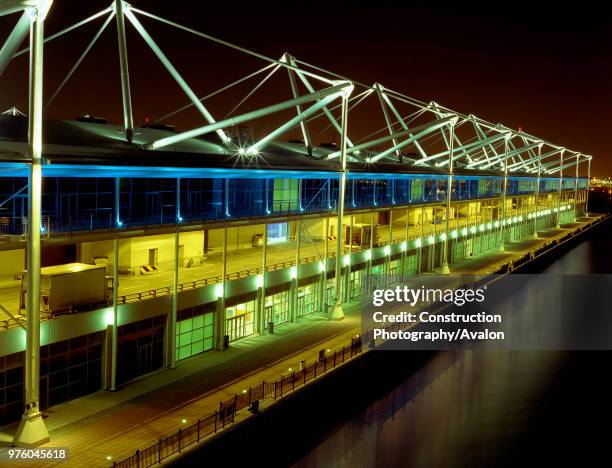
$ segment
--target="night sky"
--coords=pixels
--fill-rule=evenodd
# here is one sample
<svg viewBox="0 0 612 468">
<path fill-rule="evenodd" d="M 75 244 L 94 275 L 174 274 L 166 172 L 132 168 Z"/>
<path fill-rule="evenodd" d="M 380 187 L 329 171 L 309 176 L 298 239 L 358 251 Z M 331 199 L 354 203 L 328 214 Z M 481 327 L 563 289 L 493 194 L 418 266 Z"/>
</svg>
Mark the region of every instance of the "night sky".
<svg viewBox="0 0 612 468">
<path fill-rule="evenodd" d="M 450 108 L 509 126 L 593 156 L 593 175 L 612 176 L 612 152 L 609 148 L 612 118 L 612 18 L 609 7 L 587 7 L 584 1 L 569 8 L 557 3 L 554 11 L 524 3 L 459 7 L 403 7 L 372 1 L 369 7 L 330 7 L 331 3 L 287 2 L 284 7 L 264 7 L 260 1 L 243 7 L 239 2 L 223 2 L 211 9 L 205 1 L 202 6 L 176 9 L 183 2 L 132 1 L 132 5 L 278 59 L 286 51 L 297 57 L 367 84 L 377 82 L 425 102 L 432 100 Z M 83 113 L 100 115 L 117 124 L 122 122 L 114 21 L 71 81 L 48 110 L 48 117 L 72 118 Z M 142 22 L 200 96 L 257 69 L 264 64 L 143 18 Z M 134 102 L 135 124 L 158 117 L 183 105 L 188 101 L 133 30 L 127 35 Z M 46 47 L 46 94 L 50 96 L 102 22 L 98 22 Z M 0 79 L 0 108 L 15 106 L 27 110 L 26 57 L 15 60 Z M 110 2 L 56 0 L 48 19 L 47 35 L 107 6 Z M 288 98 L 286 73 L 281 84 L 253 100 L 243 110 Z M 241 97 L 230 93 L 210 102 L 212 114 L 223 116 Z M 189 111 L 170 120 L 181 130 L 200 124 L 199 114 Z M 17 15 L 0 19 L 0 40 L 5 38 Z M 366 126 L 357 117 L 349 123 L 355 127 Z M 259 131 L 271 129 L 275 124 L 263 122 Z M 333 133 L 323 134 L 317 143 L 333 138 Z"/>
</svg>

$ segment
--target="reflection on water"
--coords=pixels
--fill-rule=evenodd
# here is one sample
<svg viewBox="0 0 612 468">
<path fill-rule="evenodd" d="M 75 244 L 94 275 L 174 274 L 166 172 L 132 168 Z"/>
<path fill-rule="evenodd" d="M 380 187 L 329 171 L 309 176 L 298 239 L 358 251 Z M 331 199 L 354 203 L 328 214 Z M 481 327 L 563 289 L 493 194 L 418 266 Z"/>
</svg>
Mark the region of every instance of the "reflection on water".
<svg viewBox="0 0 612 468">
<path fill-rule="evenodd" d="M 607 377 L 611 365 L 612 353 L 598 352 L 474 350 L 460 353 L 442 352 L 435 354 L 425 367 L 413 375 L 384 397 L 376 401 L 332 432 L 317 447 L 293 465 L 297 468 L 308 467 L 411 467 L 560 466 L 570 464 L 584 466 L 611 466 L 608 454 L 612 389 Z M 611 273 L 612 256 L 609 247 L 610 226 L 588 239 L 542 270 L 549 273 Z"/>
</svg>

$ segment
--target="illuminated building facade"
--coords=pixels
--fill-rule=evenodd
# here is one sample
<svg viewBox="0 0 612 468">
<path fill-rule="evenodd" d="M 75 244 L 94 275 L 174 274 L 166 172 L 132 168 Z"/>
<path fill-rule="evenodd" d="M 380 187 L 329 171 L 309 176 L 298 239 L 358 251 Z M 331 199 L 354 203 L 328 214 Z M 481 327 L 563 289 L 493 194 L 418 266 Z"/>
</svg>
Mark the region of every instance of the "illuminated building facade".
<svg viewBox="0 0 612 468">
<path fill-rule="evenodd" d="M 30 52 L 28 112 L 11 109 L 0 117 L 0 421 L 22 420 L 14 441 L 20 445 L 37 445 L 49 439 L 40 409 L 101 389 L 118 390 L 125 383 L 164 366 L 173 367 L 190 356 L 221 349 L 249 335 L 274 332 L 274 328 L 316 312 L 341 320 L 345 303 L 361 294 L 365 274 L 449 274 L 454 263 L 466 257 L 505 249 L 505 244 L 572 221 L 586 213 L 591 157 L 526 133 L 448 109 L 435 102 L 424 103 L 377 84 L 363 85 L 285 54 L 277 60 L 218 39 L 115 0 L 110 7 L 46 39 L 53 40 L 96 20 L 107 19 L 47 103 L 54 100 L 111 21 L 116 24 L 124 125 L 116 126 L 88 115 L 75 121 L 43 119 L 43 59 L 44 22 L 52 0 L 5 0 L 0 6 L 0 15 L 22 14 L 0 51 L 0 76 L 13 57 Z M 265 66 L 205 96 L 199 98 L 140 22 L 144 17 L 264 62 Z M 190 101 L 188 105 L 144 127 L 134 126 L 125 27 L 135 30 Z M 252 94 L 280 75 L 289 80 L 290 98 L 248 111 L 241 109 Z M 214 119 L 206 99 L 257 78 L 257 84 L 220 120 Z M 180 132 L 159 122 L 192 107 L 202 119 L 199 126 Z M 262 118 L 275 119 L 272 131 L 254 138 L 240 130 Z M 362 109 L 361 122 L 383 126 L 368 134 L 349 133 L 349 116 L 357 120 Z M 336 143 L 315 142 L 314 136 L 332 130 Z M 29 35 L 31 48 L 18 50 Z"/>
</svg>

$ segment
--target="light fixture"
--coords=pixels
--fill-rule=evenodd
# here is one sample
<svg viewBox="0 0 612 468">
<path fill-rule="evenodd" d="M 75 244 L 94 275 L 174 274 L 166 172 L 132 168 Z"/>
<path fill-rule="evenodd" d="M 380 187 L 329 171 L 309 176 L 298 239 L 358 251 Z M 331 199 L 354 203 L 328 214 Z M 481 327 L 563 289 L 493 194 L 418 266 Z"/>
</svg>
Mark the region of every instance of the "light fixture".
<svg viewBox="0 0 612 468">
<path fill-rule="evenodd" d="M 263 287 L 264 283 L 264 280 L 263 275 L 256 275 L 255 280 L 256 287 L 259 288 Z"/>
<path fill-rule="evenodd" d="M 292 279 L 296 279 L 297 277 L 297 268 L 298 267 L 294 266 L 290 268 L 290 278 Z"/>
<path fill-rule="evenodd" d="M 391 249 L 389 245 L 388 245 L 384 247 L 383 252 L 384 250 L 384 255 L 389 256 L 391 252 Z"/>
</svg>

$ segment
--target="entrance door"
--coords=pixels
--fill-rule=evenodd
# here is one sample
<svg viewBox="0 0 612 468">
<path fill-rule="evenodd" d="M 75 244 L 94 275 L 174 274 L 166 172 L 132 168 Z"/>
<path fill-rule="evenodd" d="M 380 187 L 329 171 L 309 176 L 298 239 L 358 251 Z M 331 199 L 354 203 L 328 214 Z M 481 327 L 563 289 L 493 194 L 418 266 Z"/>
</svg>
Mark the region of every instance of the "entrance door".
<svg viewBox="0 0 612 468">
<path fill-rule="evenodd" d="M 307 313 L 306 310 L 306 305 L 305 296 L 300 294 L 297 298 L 297 317 L 301 317 Z"/>
<path fill-rule="evenodd" d="M 464 255 L 465 257 L 469 257 L 473 255 L 473 239 L 466 239 L 464 242 Z"/>
<path fill-rule="evenodd" d="M 152 266 L 157 266 L 158 262 L 158 249 L 156 248 L 152 248 L 154 249 L 149 249 L 149 262 L 148 264 Z"/>
<path fill-rule="evenodd" d="M 152 355 L 153 357 L 152 343 L 148 343 L 140 345 L 138 349 L 139 351 L 138 360 L 139 374 L 141 375 L 153 371 Z"/>
<path fill-rule="evenodd" d="M 267 327 L 269 322 L 272 322 L 273 320 L 273 306 L 271 305 L 267 305 L 265 308 L 265 324 L 263 324 Z"/>
</svg>

